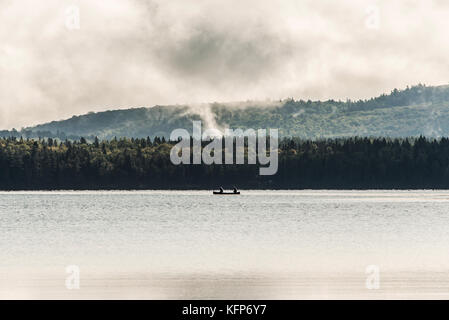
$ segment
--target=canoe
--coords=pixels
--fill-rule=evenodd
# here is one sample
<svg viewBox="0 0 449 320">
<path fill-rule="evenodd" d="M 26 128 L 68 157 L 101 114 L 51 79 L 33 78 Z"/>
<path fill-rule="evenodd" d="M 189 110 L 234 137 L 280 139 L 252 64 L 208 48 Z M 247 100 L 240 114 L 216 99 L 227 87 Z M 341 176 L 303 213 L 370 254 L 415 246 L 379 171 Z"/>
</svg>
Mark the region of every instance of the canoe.
<svg viewBox="0 0 449 320">
<path fill-rule="evenodd" d="M 213 194 L 216 195 L 239 195 L 240 193 L 239 191 L 235 193 L 233 192 L 225 192 L 213 191 Z"/>
</svg>

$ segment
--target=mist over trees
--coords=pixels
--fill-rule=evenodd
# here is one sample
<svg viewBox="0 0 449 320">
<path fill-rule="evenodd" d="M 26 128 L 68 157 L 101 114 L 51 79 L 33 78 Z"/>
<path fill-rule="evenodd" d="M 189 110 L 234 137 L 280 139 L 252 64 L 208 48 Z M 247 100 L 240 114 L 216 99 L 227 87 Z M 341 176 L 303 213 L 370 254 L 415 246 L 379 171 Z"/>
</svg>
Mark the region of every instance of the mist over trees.
<svg viewBox="0 0 449 320">
<path fill-rule="evenodd" d="M 235 185 L 240 188 L 297 189 L 319 188 L 336 189 L 363 189 L 382 188 L 391 189 L 426 188 L 449 188 L 449 138 L 427 139 L 422 137 L 407 139 L 373 138 L 359 138 L 308 140 L 296 138 L 285 138 L 280 141 L 279 150 L 279 170 L 274 176 L 259 176 L 259 165 L 172 165 L 169 154 L 174 143 L 158 137 L 153 139 L 149 138 L 124 138 L 101 141 L 96 138 L 91 144 L 83 138 L 78 141 L 56 141 L 52 138 L 38 140 L 18 138 L 0 138 L 0 189 L 5 190 L 62 189 L 213 189 L 219 186 L 228 187 Z"/>
<path fill-rule="evenodd" d="M 394 89 L 391 93 L 367 100 L 348 101 L 309 101 L 289 99 L 275 102 L 214 103 L 197 106 L 157 106 L 150 108 L 138 108 L 91 113 L 61 121 L 55 121 L 17 131 L 0 131 L 0 136 L 10 136 L 30 138 L 53 138 L 77 140 L 83 137 L 90 141 L 96 136 L 102 139 L 111 139 L 115 137 L 129 137 L 140 138 L 161 136 L 168 137 L 175 128 L 191 128 L 192 121 L 202 119 L 205 125 L 213 126 L 245 129 L 250 128 L 278 128 L 282 137 L 299 137 L 305 139 L 360 136 L 415 137 L 422 135 L 430 137 L 449 136 L 449 86 L 429 87 L 421 84 L 402 90 Z"/>
<path fill-rule="evenodd" d="M 341 189 L 398 188 L 449 188 L 449 129 L 449 86 L 431 87 L 419 85 L 402 90 L 393 90 L 390 94 L 363 101 L 297 101 L 290 99 L 275 103 L 260 104 L 248 102 L 244 105 L 215 103 L 208 105 L 207 114 L 194 113 L 188 106 L 141 108 L 93 113 L 21 130 L 0 131 L 0 164 L 0 190 L 55 189 L 210 189 L 220 186 L 236 185 L 241 188 L 295 189 L 314 188 Z M 206 119 L 221 127 L 240 128 L 278 128 L 281 138 L 279 152 L 279 170 L 274 176 L 259 176 L 259 165 L 173 165 L 170 160 L 170 151 L 175 142 L 165 141 L 174 128 L 192 128 L 192 121 Z"/>
</svg>

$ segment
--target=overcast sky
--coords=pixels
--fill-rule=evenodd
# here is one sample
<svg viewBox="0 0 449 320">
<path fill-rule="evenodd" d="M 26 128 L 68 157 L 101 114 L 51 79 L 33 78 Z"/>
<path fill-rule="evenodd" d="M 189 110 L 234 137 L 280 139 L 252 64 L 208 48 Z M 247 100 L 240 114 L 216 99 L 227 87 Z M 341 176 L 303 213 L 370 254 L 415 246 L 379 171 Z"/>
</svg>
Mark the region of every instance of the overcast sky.
<svg viewBox="0 0 449 320">
<path fill-rule="evenodd" d="M 299 99 L 352 99 L 372 97 L 392 89 L 420 83 L 431 84 L 449 84 L 449 0 L 364 1 L 360 0 L 319 1 L 289 0 L 281 1 L 249 0 L 181 0 L 177 1 L 105 0 L 0 0 L 0 128 L 9 129 L 60 119 L 92 111 L 164 104 L 276 99 L 291 97 Z"/>
</svg>

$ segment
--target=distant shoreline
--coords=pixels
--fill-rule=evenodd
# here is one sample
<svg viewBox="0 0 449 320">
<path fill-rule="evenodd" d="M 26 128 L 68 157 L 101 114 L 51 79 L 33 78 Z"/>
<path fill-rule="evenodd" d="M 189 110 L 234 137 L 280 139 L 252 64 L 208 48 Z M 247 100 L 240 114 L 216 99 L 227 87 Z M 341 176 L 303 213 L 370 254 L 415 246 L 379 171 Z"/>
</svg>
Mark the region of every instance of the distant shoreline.
<svg viewBox="0 0 449 320">
<path fill-rule="evenodd" d="M 358 190 L 382 189 L 387 190 L 449 190 L 449 138 L 437 140 L 421 137 L 413 139 L 361 138 L 355 137 L 344 139 L 331 139 L 316 141 L 293 138 L 280 140 L 278 150 L 278 171 L 272 175 L 259 175 L 260 164 L 223 164 L 173 164 L 169 155 L 175 143 L 161 139 L 124 139 L 89 143 L 84 140 L 59 142 L 52 139 L 29 140 L 10 138 L 0 139 L 0 190 L 183 190 L 210 190 L 220 188 L 231 189 L 234 185 L 239 189 L 270 190 L 303 190 L 307 189 Z"/>
<path fill-rule="evenodd" d="M 72 188 L 64 189 L 58 188 L 60 189 L 0 189 L 0 192 L 60 192 L 71 191 L 75 192 L 94 191 L 102 191 L 106 192 L 111 191 L 126 191 L 124 192 L 133 191 L 139 192 L 142 191 L 204 191 L 211 192 L 219 188 L 208 188 L 210 189 L 202 188 L 140 188 L 142 189 L 134 188 L 127 189 L 117 188 L 108 188 L 110 189 L 103 188 L 93 189 L 95 188 L 87 189 L 74 189 Z M 271 188 L 267 189 L 257 188 L 239 188 L 238 190 L 242 192 L 242 194 L 246 191 L 442 191 L 449 190 L 449 188 L 378 188 L 309 188 L 298 189 L 292 188 Z M 223 188 L 226 190 L 231 188 Z"/>
</svg>

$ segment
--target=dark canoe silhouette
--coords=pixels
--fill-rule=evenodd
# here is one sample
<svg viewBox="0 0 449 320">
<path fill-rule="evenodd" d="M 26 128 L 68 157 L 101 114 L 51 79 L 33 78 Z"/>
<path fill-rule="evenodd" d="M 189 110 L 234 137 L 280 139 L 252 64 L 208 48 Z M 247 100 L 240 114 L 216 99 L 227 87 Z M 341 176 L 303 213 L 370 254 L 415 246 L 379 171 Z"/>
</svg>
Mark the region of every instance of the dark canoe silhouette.
<svg viewBox="0 0 449 320">
<path fill-rule="evenodd" d="M 216 195 L 239 195 L 240 193 L 239 191 L 235 192 L 225 192 L 213 191 L 213 194 Z"/>
</svg>

